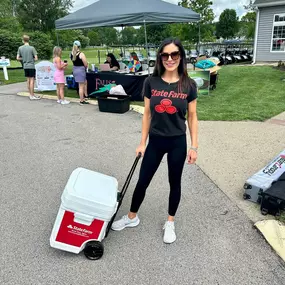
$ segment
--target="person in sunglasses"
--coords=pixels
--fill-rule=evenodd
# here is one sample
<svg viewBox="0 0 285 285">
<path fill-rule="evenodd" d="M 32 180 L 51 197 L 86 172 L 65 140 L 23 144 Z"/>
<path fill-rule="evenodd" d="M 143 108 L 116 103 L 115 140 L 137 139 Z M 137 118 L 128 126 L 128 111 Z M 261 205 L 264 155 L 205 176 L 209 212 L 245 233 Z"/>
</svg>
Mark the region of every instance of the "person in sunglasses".
<svg viewBox="0 0 285 285">
<path fill-rule="evenodd" d="M 187 72 L 187 65 L 185 51 L 180 41 L 172 38 L 163 41 L 158 51 L 156 63 L 153 75 L 146 79 L 144 85 L 143 92 L 145 107 L 143 118 L 141 142 L 136 150 L 137 156 L 140 152 L 143 157 L 138 181 L 135 188 L 129 213 L 117 221 L 112 224 L 112 229 L 118 231 L 128 227 L 135 227 L 139 225 L 140 221 L 137 214 L 146 194 L 146 190 L 159 166 L 164 155 L 167 153 L 168 171 L 168 176 L 170 187 L 168 214 L 168 218 L 163 227 L 164 231 L 163 241 L 168 244 L 173 243 L 176 239 L 174 220 L 180 201 L 181 195 L 181 179 L 186 157 L 189 164 L 194 164 L 197 158 L 198 142 L 198 122 L 196 110 L 197 100 L 197 88 L 194 80 L 190 79 Z M 187 154 L 186 131 L 186 118 L 187 120 L 192 144 Z M 149 141 L 146 148 L 146 142 L 149 137 Z"/>
</svg>

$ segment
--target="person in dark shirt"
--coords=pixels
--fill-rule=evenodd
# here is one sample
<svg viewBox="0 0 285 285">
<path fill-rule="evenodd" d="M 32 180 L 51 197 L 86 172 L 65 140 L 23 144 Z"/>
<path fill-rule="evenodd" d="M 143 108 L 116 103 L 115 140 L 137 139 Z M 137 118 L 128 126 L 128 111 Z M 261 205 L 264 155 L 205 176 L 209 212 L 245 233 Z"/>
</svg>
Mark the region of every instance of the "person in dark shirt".
<svg viewBox="0 0 285 285">
<path fill-rule="evenodd" d="M 110 65 L 111 70 L 116 71 L 120 69 L 120 66 L 113 53 L 109 53 L 108 52 L 106 61 L 105 63 Z"/>
<path fill-rule="evenodd" d="M 79 94 L 80 100 L 79 104 L 81 105 L 90 104 L 85 100 L 87 96 L 87 85 L 86 74 L 86 70 L 88 67 L 88 62 L 84 53 L 80 51 L 81 44 L 77 39 L 75 42 L 74 40 L 72 52 L 70 57 L 72 61 L 73 65 L 73 75 L 76 83 L 77 82 L 79 86 Z"/>
<path fill-rule="evenodd" d="M 189 164 L 194 164 L 197 158 L 198 142 L 198 134 L 197 136 L 198 122 L 196 109 L 197 101 L 197 88 L 194 80 L 190 79 L 187 73 L 187 67 L 185 51 L 181 43 L 178 39 L 166 39 L 161 45 L 157 54 L 157 59 L 153 75 L 147 78 L 144 83 L 143 93 L 145 105 L 142 129 L 142 136 L 140 144 L 136 150 L 137 155 L 142 154 L 143 158 L 138 182 L 135 188 L 129 213 L 117 221 L 112 224 L 112 229 L 118 231 L 128 227 L 135 227 L 140 223 L 137 213 L 144 199 L 146 191 L 155 173 L 159 166 L 164 155 L 167 153 L 168 170 L 170 189 L 168 213 L 168 218 L 163 228 L 164 232 L 163 242 L 168 243 L 173 243 L 176 239 L 174 220 L 180 201 L 181 195 L 181 179 L 186 157 Z M 187 120 L 192 143 L 187 156 L 186 131 L 186 118 Z M 146 141 L 149 136 L 149 141 L 146 148 Z"/>
</svg>

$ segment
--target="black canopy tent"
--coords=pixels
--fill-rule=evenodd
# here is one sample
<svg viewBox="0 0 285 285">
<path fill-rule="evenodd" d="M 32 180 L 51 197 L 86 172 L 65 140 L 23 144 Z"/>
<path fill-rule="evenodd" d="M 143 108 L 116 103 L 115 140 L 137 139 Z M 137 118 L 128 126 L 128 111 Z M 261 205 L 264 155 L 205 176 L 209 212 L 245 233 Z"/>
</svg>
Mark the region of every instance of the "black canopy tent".
<svg viewBox="0 0 285 285">
<path fill-rule="evenodd" d="M 56 20 L 55 24 L 57 30 L 61 30 L 83 28 L 97 27 L 110 26 L 114 27 L 129 26 L 137 26 L 149 23 L 176 23 L 197 21 L 200 19 L 200 15 L 194 12 L 190 9 L 184 8 L 180 6 L 159 0 L 99 0 L 90 5 L 79 10 L 60 19 Z"/>
<path fill-rule="evenodd" d="M 145 31 L 145 36 L 146 48 L 148 52 L 146 24 L 155 23 L 173 23 L 192 22 L 200 20 L 200 15 L 186 8 L 160 0 L 98 0 L 92 4 L 64 17 L 55 21 L 55 25 L 57 30 L 77 29 L 81 28 L 102 27 L 114 27 L 135 26 L 144 25 Z"/>
</svg>

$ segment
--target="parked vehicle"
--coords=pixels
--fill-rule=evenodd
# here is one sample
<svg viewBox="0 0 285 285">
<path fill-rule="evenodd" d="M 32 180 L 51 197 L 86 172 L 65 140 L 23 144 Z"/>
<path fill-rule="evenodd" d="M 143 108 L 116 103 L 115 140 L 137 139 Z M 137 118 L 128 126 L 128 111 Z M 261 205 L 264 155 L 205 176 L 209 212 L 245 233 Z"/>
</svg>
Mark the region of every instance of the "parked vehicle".
<svg viewBox="0 0 285 285">
<path fill-rule="evenodd" d="M 156 51 L 151 50 L 148 52 L 149 56 L 149 65 L 150 67 L 154 67 L 155 65 L 157 55 Z"/>
</svg>

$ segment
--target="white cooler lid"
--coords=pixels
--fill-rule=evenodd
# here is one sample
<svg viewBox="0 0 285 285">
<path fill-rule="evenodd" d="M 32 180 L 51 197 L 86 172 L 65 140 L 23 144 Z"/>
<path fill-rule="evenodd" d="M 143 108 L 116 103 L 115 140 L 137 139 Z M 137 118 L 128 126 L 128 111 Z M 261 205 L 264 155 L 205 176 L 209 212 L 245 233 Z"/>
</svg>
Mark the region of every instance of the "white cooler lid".
<svg viewBox="0 0 285 285">
<path fill-rule="evenodd" d="M 102 174 L 97 172 L 82 168 L 77 168 L 72 173 L 67 183 L 61 198 L 63 206 L 73 212 L 78 212 L 106 220 L 110 220 L 116 210 L 118 186 L 118 181 L 113 177 Z"/>
</svg>

